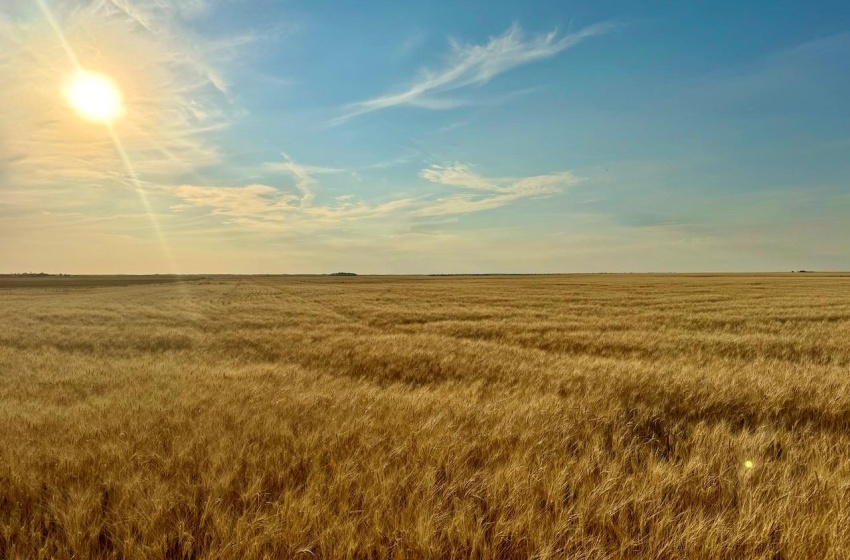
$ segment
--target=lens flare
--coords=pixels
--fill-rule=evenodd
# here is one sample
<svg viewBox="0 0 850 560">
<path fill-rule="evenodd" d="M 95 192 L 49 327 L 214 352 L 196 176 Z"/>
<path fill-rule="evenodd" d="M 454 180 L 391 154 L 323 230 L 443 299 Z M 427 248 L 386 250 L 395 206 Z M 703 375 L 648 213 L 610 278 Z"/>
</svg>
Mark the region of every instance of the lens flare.
<svg viewBox="0 0 850 560">
<path fill-rule="evenodd" d="M 106 124 L 110 123 L 121 116 L 124 112 L 121 93 L 112 81 L 105 76 L 87 71 L 80 71 L 69 82 L 65 90 L 65 96 L 72 107 L 83 117 L 89 120 Z"/>
<path fill-rule="evenodd" d="M 747 469 L 752 469 L 753 467 L 753 462 L 750 460 L 746 460 L 744 463 L 744 467 Z"/>
</svg>

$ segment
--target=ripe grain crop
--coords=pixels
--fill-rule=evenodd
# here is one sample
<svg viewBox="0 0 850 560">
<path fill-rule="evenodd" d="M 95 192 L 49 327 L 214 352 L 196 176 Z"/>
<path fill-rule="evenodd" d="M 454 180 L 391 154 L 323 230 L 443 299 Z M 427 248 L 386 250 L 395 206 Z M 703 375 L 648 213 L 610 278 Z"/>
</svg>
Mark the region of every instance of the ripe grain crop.
<svg viewBox="0 0 850 560">
<path fill-rule="evenodd" d="M 598 275 L 501 277 L 209 277 L 171 281 L 120 279 L 0 280 L 0 559 L 519 558 L 672 558 L 842 559 L 850 556 L 850 275 Z"/>
</svg>

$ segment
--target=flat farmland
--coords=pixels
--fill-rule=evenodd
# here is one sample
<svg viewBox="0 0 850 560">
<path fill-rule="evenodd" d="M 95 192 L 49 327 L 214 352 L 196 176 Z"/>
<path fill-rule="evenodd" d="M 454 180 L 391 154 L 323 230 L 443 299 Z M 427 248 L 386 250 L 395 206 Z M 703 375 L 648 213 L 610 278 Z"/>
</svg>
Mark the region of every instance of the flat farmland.
<svg viewBox="0 0 850 560">
<path fill-rule="evenodd" d="M 92 277 L 0 279 L 0 558 L 201 559 L 326 558 L 785 558 L 844 559 L 850 554 L 850 274 L 737 275 L 632 275 L 447 277 Z"/>
</svg>

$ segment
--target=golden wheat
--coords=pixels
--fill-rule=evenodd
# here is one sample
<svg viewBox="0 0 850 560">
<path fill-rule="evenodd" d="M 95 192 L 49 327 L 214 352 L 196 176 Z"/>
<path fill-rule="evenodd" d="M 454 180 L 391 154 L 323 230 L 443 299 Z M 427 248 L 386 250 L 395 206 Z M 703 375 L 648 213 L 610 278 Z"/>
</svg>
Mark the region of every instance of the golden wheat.
<svg viewBox="0 0 850 560">
<path fill-rule="evenodd" d="M 687 276 L 580 275 L 566 276 L 445 278 L 209 277 L 176 282 L 169 278 L 5 279 L 0 288 L 0 558 L 194 558 L 198 559 L 325 558 L 846 558 L 850 553 L 850 277 L 838 275 Z"/>
</svg>

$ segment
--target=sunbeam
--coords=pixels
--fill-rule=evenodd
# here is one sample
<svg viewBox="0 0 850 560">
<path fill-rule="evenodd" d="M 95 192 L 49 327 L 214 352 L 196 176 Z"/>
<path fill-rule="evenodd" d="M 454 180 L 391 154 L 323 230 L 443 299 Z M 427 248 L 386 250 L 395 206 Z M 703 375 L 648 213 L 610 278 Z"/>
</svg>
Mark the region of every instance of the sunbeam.
<svg viewBox="0 0 850 560">
<path fill-rule="evenodd" d="M 74 68 L 79 71 L 81 68 L 78 58 L 68 42 L 64 33 L 58 23 L 55 19 L 45 0 L 35 0 L 51 28 L 56 35 L 62 46 L 69 58 Z"/>
<path fill-rule="evenodd" d="M 114 146 L 123 164 L 133 186 L 137 193 L 159 242 L 163 255 L 168 262 L 170 270 L 172 274 L 177 274 L 176 264 L 162 229 L 149 201 L 147 194 L 140 182 L 133 166 L 125 149 L 120 139 L 111 124 L 106 124 L 108 129 Z"/>
</svg>

